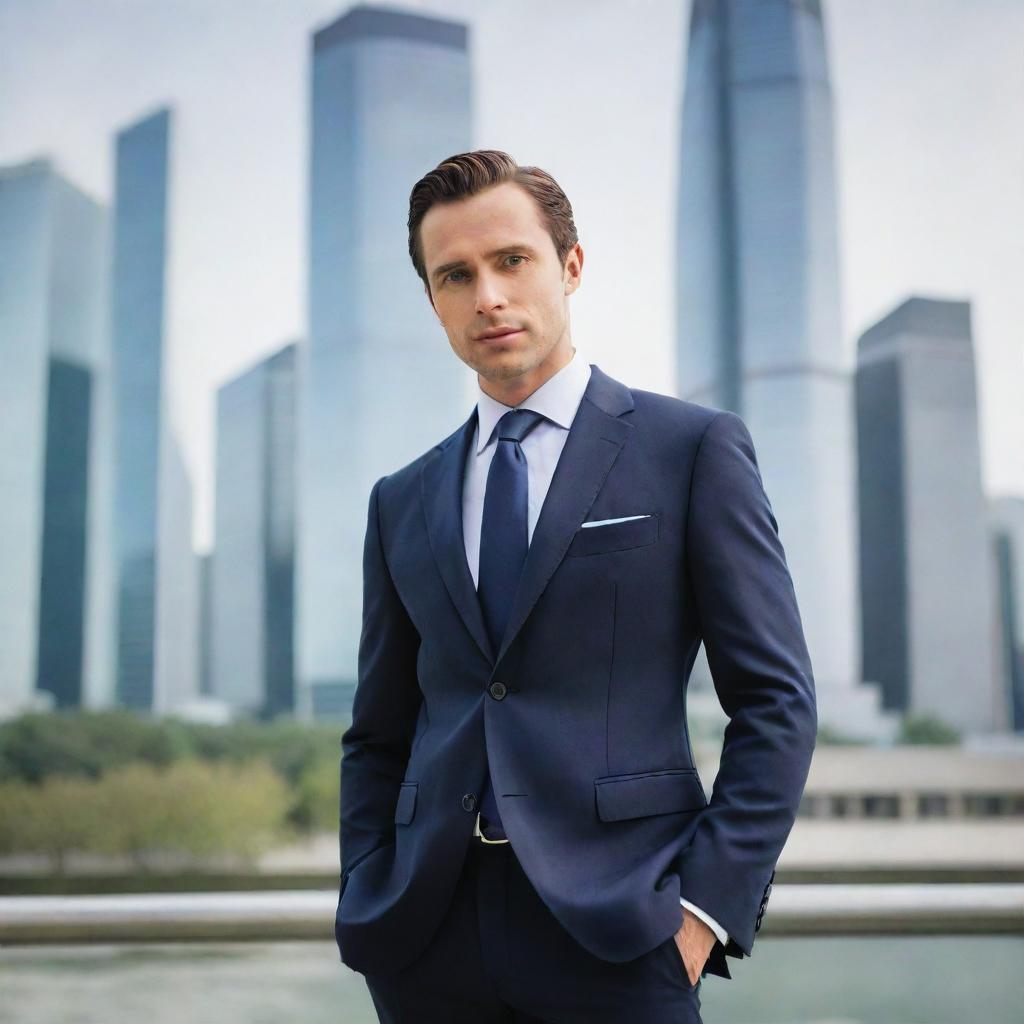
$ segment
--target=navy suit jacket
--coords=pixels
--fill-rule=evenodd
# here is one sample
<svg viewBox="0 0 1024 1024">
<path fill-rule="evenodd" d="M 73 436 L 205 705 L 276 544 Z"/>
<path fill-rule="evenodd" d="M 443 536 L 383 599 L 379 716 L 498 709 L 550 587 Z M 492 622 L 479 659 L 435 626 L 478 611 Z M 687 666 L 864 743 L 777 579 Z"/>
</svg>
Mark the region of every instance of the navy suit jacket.
<svg viewBox="0 0 1024 1024">
<path fill-rule="evenodd" d="M 716 940 L 704 972 L 730 977 L 725 958 L 749 955 L 770 893 L 776 862 L 793 825 L 815 745 L 817 718 L 814 684 L 795 594 L 748 430 L 738 415 L 623 385 L 592 364 L 592 373 L 541 508 L 500 650 L 492 651 L 465 554 L 461 519 L 463 474 L 477 409 L 457 431 L 405 467 L 377 481 L 370 494 L 364 553 L 363 613 L 352 721 L 341 737 L 340 888 L 334 929 L 342 961 L 361 973 L 398 971 L 422 953 L 448 906 L 471 838 L 488 762 L 504 828 L 523 869 L 552 913 L 580 944 L 600 958 L 620 963 L 650 951 L 681 927 L 683 896 L 713 916 L 730 934 L 727 948 Z M 710 801 L 696 770 L 686 722 L 686 686 L 701 640 L 728 723 Z M 641 515 L 648 517 L 582 529 L 582 522 Z"/>
</svg>

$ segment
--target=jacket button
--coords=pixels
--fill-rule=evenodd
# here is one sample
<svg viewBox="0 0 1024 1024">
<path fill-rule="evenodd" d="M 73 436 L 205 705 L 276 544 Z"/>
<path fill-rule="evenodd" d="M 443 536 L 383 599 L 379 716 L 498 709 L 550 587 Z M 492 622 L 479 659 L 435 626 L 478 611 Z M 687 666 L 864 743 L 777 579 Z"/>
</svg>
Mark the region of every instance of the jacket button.
<svg viewBox="0 0 1024 1024">
<path fill-rule="evenodd" d="M 489 692 L 492 697 L 498 700 L 502 699 L 507 695 L 508 690 L 505 684 L 499 681 L 494 681 L 489 688 Z"/>
<path fill-rule="evenodd" d="M 476 796 L 472 793 L 468 793 L 462 796 L 462 807 L 468 811 L 473 811 L 476 807 Z"/>
</svg>

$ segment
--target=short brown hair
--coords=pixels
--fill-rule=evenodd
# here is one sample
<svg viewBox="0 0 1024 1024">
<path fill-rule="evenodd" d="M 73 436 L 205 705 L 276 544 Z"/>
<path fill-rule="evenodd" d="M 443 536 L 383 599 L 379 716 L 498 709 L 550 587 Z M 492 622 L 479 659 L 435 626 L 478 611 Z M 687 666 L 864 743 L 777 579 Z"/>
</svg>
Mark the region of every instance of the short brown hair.
<svg viewBox="0 0 1024 1024">
<path fill-rule="evenodd" d="M 510 155 L 502 151 L 484 149 L 449 156 L 415 184 L 410 195 L 408 223 L 410 257 L 417 273 L 430 293 L 429 283 L 421 248 L 419 230 L 425 214 L 434 204 L 457 201 L 504 182 L 514 182 L 534 198 L 562 265 L 578 238 L 570 202 L 554 178 L 544 170 L 531 166 L 519 166 Z"/>
</svg>

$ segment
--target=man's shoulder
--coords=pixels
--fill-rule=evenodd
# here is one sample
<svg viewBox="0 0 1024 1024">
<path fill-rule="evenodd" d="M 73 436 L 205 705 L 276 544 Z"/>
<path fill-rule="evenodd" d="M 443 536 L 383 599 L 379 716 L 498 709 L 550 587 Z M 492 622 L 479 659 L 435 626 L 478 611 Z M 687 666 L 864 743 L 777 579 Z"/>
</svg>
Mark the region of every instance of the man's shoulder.
<svg viewBox="0 0 1024 1024">
<path fill-rule="evenodd" d="M 720 417 L 735 417 L 733 413 L 718 408 L 644 389 L 629 388 L 635 404 L 630 420 L 650 436 L 677 443 L 698 444 L 711 423 Z"/>
</svg>

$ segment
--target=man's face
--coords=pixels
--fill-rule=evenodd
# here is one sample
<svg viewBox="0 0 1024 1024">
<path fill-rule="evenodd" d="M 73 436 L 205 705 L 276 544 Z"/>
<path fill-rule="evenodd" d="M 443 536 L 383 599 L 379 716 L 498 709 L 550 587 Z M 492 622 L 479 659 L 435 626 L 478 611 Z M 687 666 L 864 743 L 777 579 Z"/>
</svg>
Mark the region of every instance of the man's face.
<svg viewBox="0 0 1024 1024">
<path fill-rule="evenodd" d="M 577 242 L 562 265 L 533 198 L 517 184 L 505 182 L 463 199 L 430 207 L 420 226 L 421 248 L 429 284 L 428 296 L 456 355 L 483 378 L 495 382 L 535 378 L 538 384 L 572 356 L 567 297 L 578 287 L 583 258 L 582 249 Z M 508 332 L 499 337 L 487 337 L 498 329 Z"/>
</svg>

